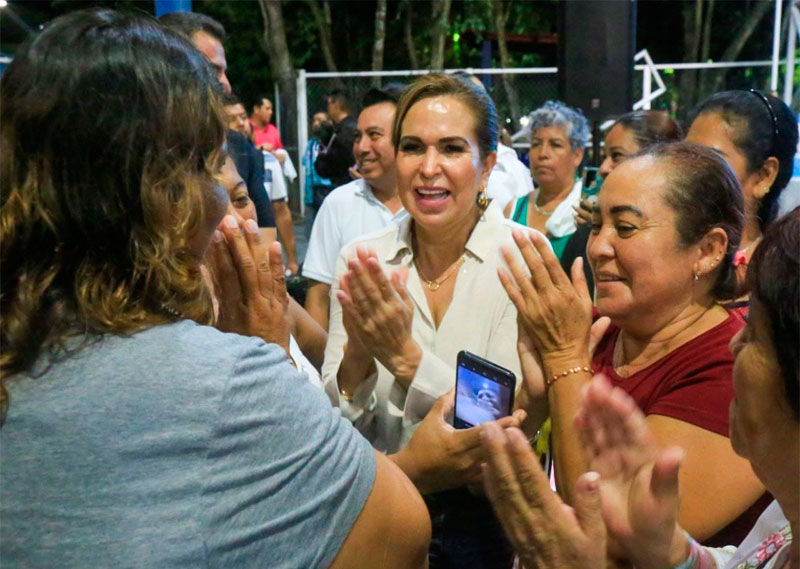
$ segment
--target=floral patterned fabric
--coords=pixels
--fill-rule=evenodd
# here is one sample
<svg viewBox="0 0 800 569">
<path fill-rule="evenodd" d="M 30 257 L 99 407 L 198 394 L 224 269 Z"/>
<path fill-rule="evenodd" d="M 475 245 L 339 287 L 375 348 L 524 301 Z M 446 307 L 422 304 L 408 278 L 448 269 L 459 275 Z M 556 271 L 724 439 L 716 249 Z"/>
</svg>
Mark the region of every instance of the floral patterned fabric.
<svg viewBox="0 0 800 569">
<path fill-rule="evenodd" d="M 792 540 L 792 536 L 789 524 L 777 502 L 773 502 L 763 513 L 752 530 L 738 548 L 729 546 L 721 549 L 707 548 L 706 550 L 714 559 L 718 567 L 726 569 L 771 569 L 780 567 L 786 562 Z"/>
</svg>

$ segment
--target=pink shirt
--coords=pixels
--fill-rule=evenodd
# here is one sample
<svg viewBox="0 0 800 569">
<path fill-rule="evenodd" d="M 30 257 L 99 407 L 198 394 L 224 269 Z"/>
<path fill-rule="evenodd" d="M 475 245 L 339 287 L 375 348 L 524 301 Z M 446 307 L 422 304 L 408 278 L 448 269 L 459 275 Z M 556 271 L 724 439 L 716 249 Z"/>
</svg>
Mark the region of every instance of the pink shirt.
<svg viewBox="0 0 800 569">
<path fill-rule="evenodd" d="M 264 144 L 271 144 L 275 150 L 283 148 L 279 132 L 275 125 L 271 123 L 269 123 L 262 129 L 258 127 L 250 120 L 253 129 L 254 137 L 254 144 L 258 147 Z"/>
</svg>

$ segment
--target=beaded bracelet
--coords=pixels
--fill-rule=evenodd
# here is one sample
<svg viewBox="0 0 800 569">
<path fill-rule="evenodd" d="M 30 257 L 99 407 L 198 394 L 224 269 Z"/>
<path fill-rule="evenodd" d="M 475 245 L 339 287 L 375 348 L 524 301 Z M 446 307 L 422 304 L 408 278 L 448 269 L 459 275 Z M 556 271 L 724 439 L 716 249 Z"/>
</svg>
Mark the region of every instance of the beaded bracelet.
<svg viewBox="0 0 800 569">
<path fill-rule="evenodd" d="M 689 556 L 684 562 L 677 566 L 672 569 L 692 569 L 695 565 L 698 559 L 699 553 L 699 547 L 697 543 L 688 533 L 684 531 L 690 547 Z"/>
<path fill-rule="evenodd" d="M 591 369 L 587 366 L 575 366 L 577 367 L 570 368 L 560 373 L 556 373 L 549 378 L 546 378 L 545 382 L 547 388 L 551 387 L 556 381 L 563 377 L 580 372 L 584 372 L 591 373 Z"/>
<path fill-rule="evenodd" d="M 684 530 L 690 548 L 689 557 L 681 564 L 672 569 L 709 569 L 716 568 L 716 565 L 703 547 Z"/>
</svg>

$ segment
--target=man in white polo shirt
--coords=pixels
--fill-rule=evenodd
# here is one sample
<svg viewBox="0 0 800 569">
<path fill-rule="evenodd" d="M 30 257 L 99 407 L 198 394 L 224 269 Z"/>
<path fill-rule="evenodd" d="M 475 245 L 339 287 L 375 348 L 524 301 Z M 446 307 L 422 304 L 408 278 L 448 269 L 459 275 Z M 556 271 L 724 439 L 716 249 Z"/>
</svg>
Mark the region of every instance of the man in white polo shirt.
<svg viewBox="0 0 800 569">
<path fill-rule="evenodd" d="M 364 96 L 355 134 L 353 151 L 361 178 L 336 188 L 325 198 L 315 218 L 302 271 L 303 276 L 311 280 L 307 293 L 305 307 L 307 311 L 324 329 L 328 329 L 331 284 L 338 255 L 341 248 L 352 240 L 380 230 L 404 217 L 405 212 L 398 197 L 395 173 L 395 152 L 392 142 L 392 131 L 397 101 L 402 91 L 402 85 L 388 85 L 381 89 L 373 88 Z"/>
</svg>

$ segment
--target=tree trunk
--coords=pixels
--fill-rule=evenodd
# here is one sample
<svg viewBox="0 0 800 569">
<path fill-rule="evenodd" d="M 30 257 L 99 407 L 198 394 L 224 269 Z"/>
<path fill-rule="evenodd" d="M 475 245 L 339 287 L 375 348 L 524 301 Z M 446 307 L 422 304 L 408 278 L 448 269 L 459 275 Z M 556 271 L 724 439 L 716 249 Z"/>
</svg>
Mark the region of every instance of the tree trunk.
<svg viewBox="0 0 800 569">
<path fill-rule="evenodd" d="M 683 7 L 683 26 L 684 30 L 683 37 L 684 51 L 683 62 L 697 62 L 699 55 L 699 49 L 701 41 L 702 25 L 703 0 L 695 0 L 694 4 L 686 3 Z M 679 82 L 681 107 L 687 110 L 694 105 L 697 88 L 697 72 L 693 70 L 682 70 Z"/>
<path fill-rule="evenodd" d="M 264 26 L 264 41 L 270 61 L 270 65 L 273 77 L 277 78 L 281 100 L 281 122 L 283 129 L 282 135 L 286 147 L 297 146 L 297 125 L 295 103 L 297 98 L 295 73 L 288 48 L 285 25 L 283 20 L 281 0 L 259 0 Z M 297 160 L 299 156 L 295 155 L 292 159 Z"/>
<path fill-rule="evenodd" d="M 431 45 L 432 45 L 432 54 L 430 68 L 432 70 L 442 70 L 444 67 L 444 51 L 446 36 L 449 30 L 449 15 L 451 0 L 434 0 L 432 6 L 432 11 L 433 29 Z"/>
<path fill-rule="evenodd" d="M 510 5 L 504 0 L 497 0 L 492 3 L 493 18 L 498 38 L 498 47 L 502 68 L 510 68 L 511 66 L 506 40 L 505 31 L 510 12 Z M 503 86 L 506 93 L 514 125 L 518 124 L 518 121 L 521 115 L 519 102 L 514 82 L 514 75 L 503 74 L 502 77 Z"/>
<path fill-rule="evenodd" d="M 772 2 L 764 1 L 754 3 L 753 7 L 750 11 L 739 29 L 732 37 L 734 38 L 722 54 L 720 61 L 734 61 L 738 56 L 744 46 L 763 17 L 773 6 Z M 725 70 L 720 70 L 716 75 L 709 92 L 715 92 L 720 89 L 725 77 Z"/>
<path fill-rule="evenodd" d="M 706 62 L 710 56 L 710 49 L 711 33 L 715 0 L 708 0 L 705 17 L 703 24 L 702 38 L 699 61 Z M 699 83 L 697 93 L 698 100 L 704 98 L 710 94 L 709 87 L 713 78 L 713 70 L 700 71 Z"/>
<path fill-rule="evenodd" d="M 374 43 L 371 69 L 374 71 L 381 71 L 383 67 L 384 50 L 386 31 L 387 0 L 377 0 L 375 15 L 375 20 Z M 380 77 L 375 76 L 372 81 L 373 85 L 380 86 Z"/>
<path fill-rule="evenodd" d="M 331 21 L 330 8 L 328 0 L 323 0 L 322 4 L 317 0 L 307 0 L 308 4 L 311 8 L 315 23 L 317 27 L 320 39 L 320 43 L 327 70 L 334 72 L 338 71 L 335 61 L 331 30 Z"/>
<path fill-rule="evenodd" d="M 419 69 L 419 64 L 416 52 L 415 44 L 412 29 L 412 19 L 411 0 L 407 0 L 404 4 L 405 13 L 404 34 L 404 42 L 408 52 L 410 68 L 414 70 Z"/>
</svg>

